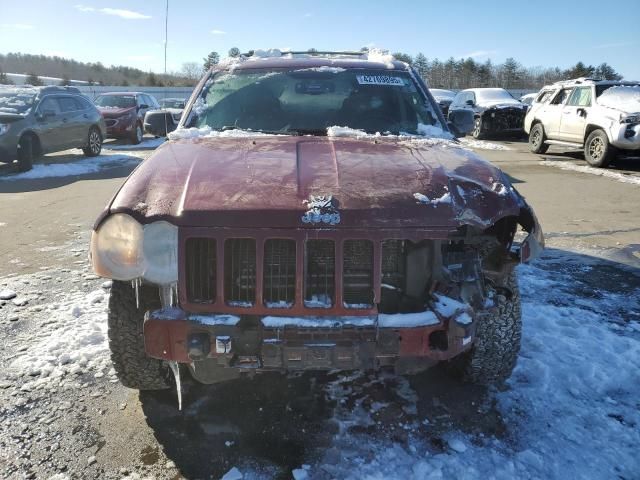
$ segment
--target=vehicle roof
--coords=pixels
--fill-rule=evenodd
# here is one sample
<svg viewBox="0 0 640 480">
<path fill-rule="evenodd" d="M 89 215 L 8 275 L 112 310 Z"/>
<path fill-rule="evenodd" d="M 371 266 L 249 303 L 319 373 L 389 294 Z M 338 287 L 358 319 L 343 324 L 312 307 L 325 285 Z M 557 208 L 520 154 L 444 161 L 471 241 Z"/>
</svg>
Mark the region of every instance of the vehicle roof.
<svg viewBox="0 0 640 480">
<path fill-rule="evenodd" d="M 464 92 L 477 92 L 498 91 L 507 91 L 503 88 L 468 88 L 470 89 L 461 90 Z"/>
<path fill-rule="evenodd" d="M 580 78 L 564 80 L 556 82 L 550 86 L 546 86 L 543 88 L 552 87 L 564 86 L 583 85 L 632 85 L 640 83 L 640 82 L 636 81 L 614 80 L 605 80 L 597 79 L 586 77 L 580 77 Z"/>
<path fill-rule="evenodd" d="M 231 69 L 236 70 L 286 68 L 314 68 L 326 66 L 331 67 L 338 67 L 348 69 L 365 69 L 399 71 L 407 71 L 411 68 L 404 62 L 398 61 L 392 56 L 379 51 L 371 52 L 280 52 L 276 50 L 267 52 L 257 51 L 250 56 L 246 55 L 231 59 L 227 59 L 211 68 L 215 70 Z"/>
<path fill-rule="evenodd" d="M 455 95 L 455 92 L 451 90 L 447 89 L 433 88 L 428 89 L 432 92 L 444 92 L 451 93 Z"/>
<path fill-rule="evenodd" d="M 133 96 L 143 94 L 143 92 L 130 92 L 126 91 L 124 92 L 103 92 L 98 94 L 98 96 L 103 95 L 114 95 L 129 96 Z"/>
</svg>

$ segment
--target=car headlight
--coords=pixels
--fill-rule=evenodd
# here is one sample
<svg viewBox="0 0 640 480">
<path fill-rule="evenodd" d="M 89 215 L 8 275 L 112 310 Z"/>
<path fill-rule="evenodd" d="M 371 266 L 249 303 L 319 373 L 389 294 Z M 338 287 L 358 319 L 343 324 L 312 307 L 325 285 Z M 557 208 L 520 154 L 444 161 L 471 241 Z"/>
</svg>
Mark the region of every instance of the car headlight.
<svg viewBox="0 0 640 480">
<path fill-rule="evenodd" d="M 640 114 L 636 114 L 634 115 L 622 115 L 620 121 L 622 123 L 631 124 L 640 123 Z"/>
<path fill-rule="evenodd" d="M 143 274 L 143 278 L 153 283 L 164 285 L 177 281 L 178 275 L 178 261 L 177 257 L 178 247 L 178 230 L 176 226 L 164 221 L 159 221 L 145 226 L 143 230 L 143 254 L 145 261 L 145 268 Z"/>
<path fill-rule="evenodd" d="M 125 214 L 114 214 L 106 219 L 93 235 L 91 248 L 93 267 L 96 274 L 105 277 L 124 281 L 142 278 L 152 283 L 163 285 L 174 283 L 178 278 L 178 230 L 176 226 L 164 221 L 156 222 L 143 226 L 130 216 Z"/>
<path fill-rule="evenodd" d="M 8 131 L 9 129 L 9 124 L 6 124 L 0 123 L 0 135 L 2 135 Z"/>
<path fill-rule="evenodd" d="M 144 259 L 142 253 L 143 227 L 129 215 L 123 214 L 115 214 L 108 217 L 93 234 L 91 249 L 93 266 L 96 273 L 101 276 L 119 280 L 132 280 L 141 276 L 144 270 Z"/>
</svg>

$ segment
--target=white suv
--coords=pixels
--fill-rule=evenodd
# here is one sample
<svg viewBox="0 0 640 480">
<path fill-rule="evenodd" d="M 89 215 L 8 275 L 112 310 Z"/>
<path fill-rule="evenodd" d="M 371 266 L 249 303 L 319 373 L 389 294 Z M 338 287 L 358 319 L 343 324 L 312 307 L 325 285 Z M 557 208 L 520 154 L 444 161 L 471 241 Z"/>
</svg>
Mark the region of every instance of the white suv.
<svg viewBox="0 0 640 480">
<path fill-rule="evenodd" d="M 550 145 L 560 145 L 580 148 L 584 148 L 585 158 L 590 165 L 597 167 L 606 167 L 615 156 L 618 150 L 635 151 L 640 154 L 640 82 L 603 81 L 585 78 L 559 82 L 543 88 L 538 94 L 525 118 L 524 128 L 529 135 L 530 150 L 535 153 L 544 153 Z"/>
</svg>

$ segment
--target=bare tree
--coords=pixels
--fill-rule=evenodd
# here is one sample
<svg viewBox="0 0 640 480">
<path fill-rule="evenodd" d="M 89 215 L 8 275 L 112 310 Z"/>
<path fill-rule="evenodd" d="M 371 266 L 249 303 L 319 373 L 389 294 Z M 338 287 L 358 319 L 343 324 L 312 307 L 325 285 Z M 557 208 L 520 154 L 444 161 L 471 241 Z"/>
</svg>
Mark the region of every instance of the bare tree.
<svg viewBox="0 0 640 480">
<path fill-rule="evenodd" d="M 199 63 L 195 62 L 184 62 L 182 66 L 180 73 L 181 75 L 191 81 L 196 81 L 200 79 L 202 75 L 202 67 Z"/>
</svg>

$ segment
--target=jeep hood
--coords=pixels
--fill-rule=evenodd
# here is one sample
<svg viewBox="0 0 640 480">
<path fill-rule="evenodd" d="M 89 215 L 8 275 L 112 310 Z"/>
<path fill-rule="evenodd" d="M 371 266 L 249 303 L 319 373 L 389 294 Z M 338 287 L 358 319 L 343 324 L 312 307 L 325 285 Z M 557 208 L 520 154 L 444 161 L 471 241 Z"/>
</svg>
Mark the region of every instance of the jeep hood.
<svg viewBox="0 0 640 480">
<path fill-rule="evenodd" d="M 486 228 L 505 216 L 518 216 L 525 203 L 499 169 L 453 142 L 435 139 L 405 140 L 394 138 L 346 138 L 279 136 L 256 136 L 233 138 L 203 138 L 168 141 L 130 175 L 98 222 L 108 213 L 126 212 L 144 223 L 164 219 L 180 226 L 303 228 L 422 228 L 451 230 L 465 224 Z M 331 211 L 339 214 L 339 221 L 330 223 L 321 216 L 310 222 L 302 219 L 313 205 L 310 201 L 319 196 L 332 197 Z"/>
</svg>

